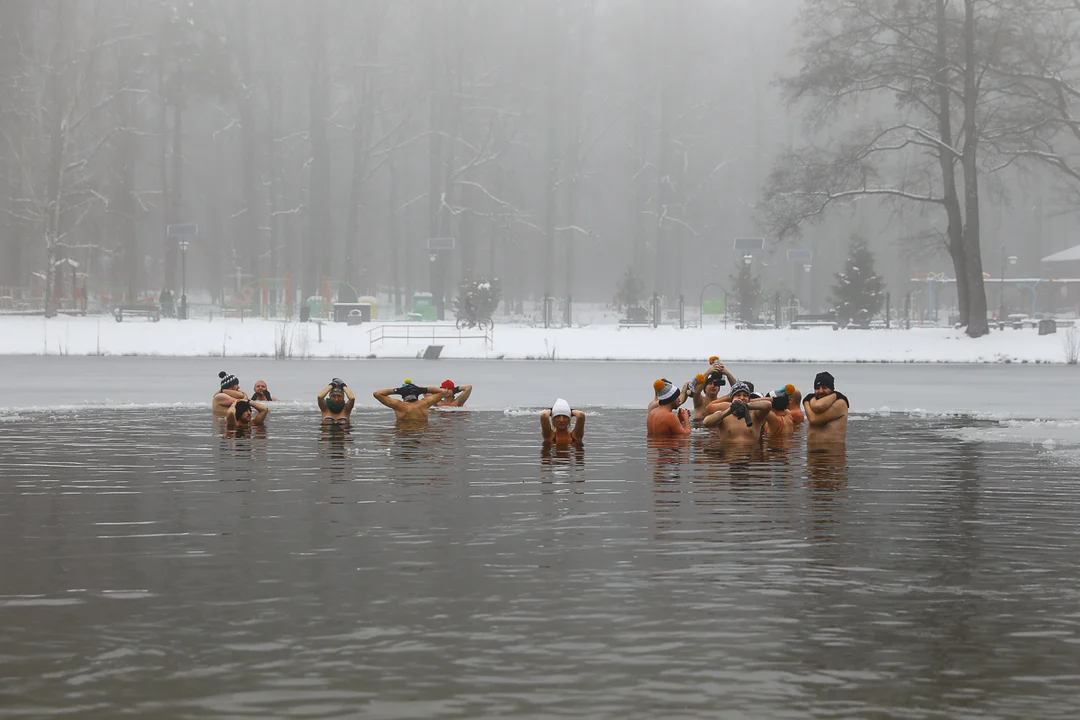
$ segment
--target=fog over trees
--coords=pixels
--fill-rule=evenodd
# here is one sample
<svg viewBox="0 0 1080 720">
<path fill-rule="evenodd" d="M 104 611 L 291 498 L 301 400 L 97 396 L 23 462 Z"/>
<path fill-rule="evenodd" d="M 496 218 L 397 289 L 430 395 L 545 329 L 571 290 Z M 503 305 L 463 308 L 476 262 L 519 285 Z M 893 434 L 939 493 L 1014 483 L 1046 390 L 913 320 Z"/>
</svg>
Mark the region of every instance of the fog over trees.
<svg viewBox="0 0 1080 720">
<path fill-rule="evenodd" d="M 501 277 L 504 301 L 512 306 L 547 296 L 610 303 L 628 270 L 669 303 L 682 294 L 694 302 L 705 283 L 726 284 L 744 255 L 732 247 L 736 237 L 763 237 L 766 249 L 753 258 L 765 296 L 797 294 L 806 306 L 824 306 L 853 234 L 867 239 L 889 290 L 901 295 L 919 273 L 944 272 L 958 279 L 960 313 L 971 335 L 986 332 L 984 272 L 994 273 L 1004 254 L 1020 256 L 1019 272 L 1040 277 L 1040 257 L 1074 244 L 1080 193 L 1080 0 L 469 0 L 4 0 L 0 6 L 0 287 L 25 287 L 41 279 L 51 297 L 57 262 L 76 261 L 88 284 L 129 300 L 170 288 L 224 299 L 257 278 L 286 278 L 300 298 L 319 293 L 327 280 L 348 282 L 362 294 L 389 293 L 400 312 L 417 290 L 453 298 L 459 280 Z M 788 247 L 813 250 L 811 268 L 785 260 Z M 167 225 L 198 223 L 197 237 L 168 237 Z M 430 253 L 427 239 L 453 237 L 455 250 Z"/>
</svg>

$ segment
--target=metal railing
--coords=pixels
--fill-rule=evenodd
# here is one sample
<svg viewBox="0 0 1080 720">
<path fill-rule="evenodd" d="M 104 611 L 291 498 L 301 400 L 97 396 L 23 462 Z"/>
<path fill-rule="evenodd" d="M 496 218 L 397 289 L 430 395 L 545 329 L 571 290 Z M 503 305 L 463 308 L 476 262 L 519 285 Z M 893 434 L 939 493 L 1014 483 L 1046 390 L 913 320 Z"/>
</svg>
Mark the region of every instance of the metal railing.
<svg viewBox="0 0 1080 720">
<path fill-rule="evenodd" d="M 469 340 L 483 340 L 488 349 L 492 349 L 494 331 L 477 329 L 460 330 L 451 325 L 437 324 L 397 323 L 379 325 L 368 331 L 369 337 L 369 350 L 374 348 L 376 343 L 382 343 L 389 340 L 404 340 L 406 345 L 413 341 L 457 340 L 461 342 Z"/>
</svg>

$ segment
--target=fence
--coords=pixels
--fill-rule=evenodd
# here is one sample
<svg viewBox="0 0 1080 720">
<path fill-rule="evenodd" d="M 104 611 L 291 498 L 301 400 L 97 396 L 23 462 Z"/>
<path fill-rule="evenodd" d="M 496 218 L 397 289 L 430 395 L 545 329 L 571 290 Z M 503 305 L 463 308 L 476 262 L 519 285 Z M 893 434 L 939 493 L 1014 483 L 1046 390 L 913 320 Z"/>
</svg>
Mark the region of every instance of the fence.
<svg viewBox="0 0 1080 720">
<path fill-rule="evenodd" d="M 493 345 L 493 330 L 460 330 L 451 325 L 433 324 L 396 323 L 380 325 L 368 331 L 369 337 L 369 350 L 374 348 L 376 343 L 384 343 L 389 340 L 405 340 L 406 345 L 413 341 L 423 342 L 441 340 L 451 340 L 455 339 L 460 342 L 470 340 L 483 340 L 489 350 Z"/>
</svg>

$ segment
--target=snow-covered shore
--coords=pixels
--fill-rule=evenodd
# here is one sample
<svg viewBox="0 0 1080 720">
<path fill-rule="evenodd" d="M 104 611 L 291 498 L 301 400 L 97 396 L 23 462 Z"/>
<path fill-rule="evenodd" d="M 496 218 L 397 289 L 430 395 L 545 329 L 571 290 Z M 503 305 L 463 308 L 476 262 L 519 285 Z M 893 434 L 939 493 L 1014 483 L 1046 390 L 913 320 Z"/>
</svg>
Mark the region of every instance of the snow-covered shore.
<svg viewBox="0 0 1080 720">
<path fill-rule="evenodd" d="M 763 330 L 726 329 L 719 325 L 684 329 L 599 325 L 554 329 L 499 324 L 491 334 L 490 343 L 476 330 L 458 332 L 451 324 L 371 323 L 352 327 L 338 323 L 324 323 L 321 328 L 312 323 L 228 319 L 151 322 L 138 318 L 118 323 L 110 316 L 53 318 L 9 316 L 0 318 L 0 354 L 219 357 L 343 357 L 414 358 L 430 344 L 443 345 L 442 357 L 460 359 L 655 360 L 697 361 L 717 354 L 727 362 L 744 361 L 975 363 L 998 362 L 1066 363 L 1067 331 L 1040 337 L 1034 329 L 996 331 L 978 340 L 969 338 L 961 331 L 949 328 L 923 328 L 908 330 L 834 330 L 826 328 Z"/>
</svg>

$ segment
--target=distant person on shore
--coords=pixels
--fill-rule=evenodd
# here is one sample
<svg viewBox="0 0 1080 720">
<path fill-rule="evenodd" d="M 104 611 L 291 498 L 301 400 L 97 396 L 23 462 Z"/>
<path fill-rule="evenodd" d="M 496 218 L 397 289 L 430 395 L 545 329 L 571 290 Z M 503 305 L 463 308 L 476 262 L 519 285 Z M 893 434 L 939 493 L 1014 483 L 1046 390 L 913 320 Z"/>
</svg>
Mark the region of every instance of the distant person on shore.
<svg viewBox="0 0 1080 720">
<path fill-rule="evenodd" d="M 450 392 L 442 388 L 415 386 L 410 379 L 406 379 L 403 386 L 375 391 L 372 396 L 379 402 L 394 411 L 398 423 L 409 422 L 424 422 L 428 420 L 431 408 L 441 401 L 451 396 Z M 402 399 L 390 397 L 398 394 Z"/>
<path fill-rule="evenodd" d="M 568 402 L 559 397 L 551 408 L 541 412 L 540 423 L 544 442 L 558 445 L 571 444 L 580 444 L 583 439 L 585 424 L 585 415 L 583 411 L 577 410 L 572 410 Z M 572 418 L 576 421 L 572 431 L 570 427 Z"/>
<path fill-rule="evenodd" d="M 736 379 L 725 367 L 715 355 L 710 360 L 710 365 L 706 372 L 697 376 L 691 394 L 694 404 L 693 419 L 695 423 L 700 423 L 708 413 L 708 406 L 718 398 L 722 386 L 729 382 L 732 386 L 736 383 Z"/>
<path fill-rule="evenodd" d="M 471 385 L 456 386 L 452 380 L 445 380 L 441 385 L 441 391 L 451 393 L 443 399 L 439 400 L 436 405 L 438 407 L 463 407 L 471 395 L 472 389 Z"/>
<path fill-rule="evenodd" d="M 804 399 L 803 404 L 808 427 L 807 432 L 808 444 L 845 442 L 849 407 L 849 399 L 844 395 L 836 391 L 834 378 L 829 372 L 821 372 L 816 375 L 814 382 L 815 394 Z"/>
<path fill-rule="evenodd" d="M 711 404 L 710 409 L 717 408 L 703 420 L 703 425 L 708 428 L 718 428 L 722 437 L 727 440 L 753 441 L 760 439 L 765 421 L 772 409 L 772 400 L 767 398 L 751 399 L 751 386 L 745 382 L 738 382 L 732 389 L 729 400 Z"/>
<path fill-rule="evenodd" d="M 227 430 L 264 425 L 269 410 L 265 406 L 257 402 L 245 400 L 237 400 L 228 410 L 225 416 Z"/>
<path fill-rule="evenodd" d="M 257 380 L 254 385 L 252 395 L 250 396 L 252 400 L 263 402 L 277 401 L 277 398 L 273 397 L 269 391 L 266 382 L 262 380 Z"/>
<path fill-rule="evenodd" d="M 690 411 L 680 408 L 674 412 L 685 398 L 681 390 L 664 379 L 658 379 L 653 384 L 657 399 L 650 403 L 647 419 L 647 433 L 649 437 L 671 437 L 689 435 L 691 431 Z"/>
<path fill-rule="evenodd" d="M 344 381 L 339 378 L 333 378 L 328 385 L 321 390 L 317 396 L 317 403 L 322 415 L 321 422 L 325 424 L 345 424 L 350 422 L 351 413 L 355 404 L 355 397 Z"/>
<path fill-rule="evenodd" d="M 248 396 L 239 387 L 240 383 L 236 376 L 221 371 L 218 375 L 220 379 L 220 389 L 214 396 L 212 402 L 213 409 L 215 413 L 224 413 L 228 411 L 235 402 L 242 400 L 248 400 Z"/>
</svg>

